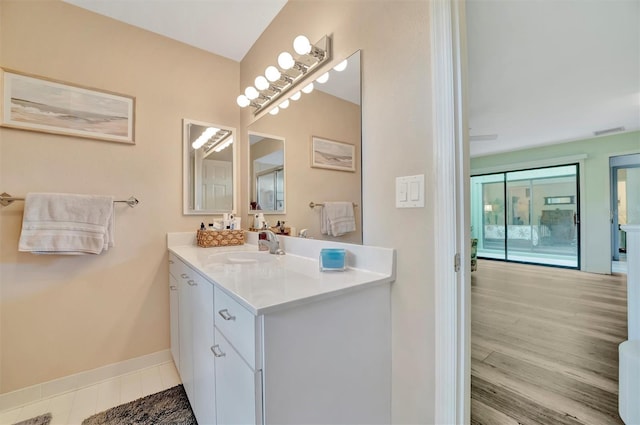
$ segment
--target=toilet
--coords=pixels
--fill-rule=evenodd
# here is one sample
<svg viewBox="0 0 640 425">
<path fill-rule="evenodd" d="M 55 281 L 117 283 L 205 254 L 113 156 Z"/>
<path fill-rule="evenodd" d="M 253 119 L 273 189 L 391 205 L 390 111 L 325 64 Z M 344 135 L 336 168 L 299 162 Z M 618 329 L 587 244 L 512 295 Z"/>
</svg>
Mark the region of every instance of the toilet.
<svg viewBox="0 0 640 425">
<path fill-rule="evenodd" d="M 626 425 L 633 425 L 640 424 L 640 340 L 627 340 L 619 345 L 619 412 L 620 416 Z"/>
</svg>

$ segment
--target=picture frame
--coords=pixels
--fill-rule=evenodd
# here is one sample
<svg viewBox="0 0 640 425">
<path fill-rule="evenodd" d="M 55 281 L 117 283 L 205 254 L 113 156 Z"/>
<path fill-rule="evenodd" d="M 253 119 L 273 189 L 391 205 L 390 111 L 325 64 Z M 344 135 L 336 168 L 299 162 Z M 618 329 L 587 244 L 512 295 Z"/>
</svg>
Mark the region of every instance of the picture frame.
<svg viewBox="0 0 640 425">
<path fill-rule="evenodd" d="M 0 68 L 0 79 L 2 86 L 2 101 L 0 105 L 0 126 L 11 128 L 131 144 L 135 144 L 134 132 L 135 128 L 135 97 L 69 83 L 7 69 Z"/>
<path fill-rule="evenodd" d="M 350 172 L 356 172 L 356 156 L 355 145 L 347 143 L 332 140 L 315 136 L 312 136 L 311 147 L 311 167 Z"/>
</svg>

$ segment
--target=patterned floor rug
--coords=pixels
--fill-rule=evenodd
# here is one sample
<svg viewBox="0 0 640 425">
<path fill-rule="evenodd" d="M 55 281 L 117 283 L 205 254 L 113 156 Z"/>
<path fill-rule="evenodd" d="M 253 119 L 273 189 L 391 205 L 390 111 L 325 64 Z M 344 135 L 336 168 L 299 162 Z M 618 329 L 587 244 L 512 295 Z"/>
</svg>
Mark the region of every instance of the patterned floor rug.
<svg viewBox="0 0 640 425">
<path fill-rule="evenodd" d="M 51 413 L 47 413 L 27 420 L 16 423 L 13 425 L 49 425 L 50 422 L 52 418 L 52 414 Z"/>
<path fill-rule="evenodd" d="M 182 385 L 178 385 L 164 391 L 118 406 L 85 419 L 81 425 L 123 425 L 127 424 L 144 425 L 173 424 L 188 425 L 197 425 L 196 421 L 187 398 L 186 394 Z"/>
</svg>

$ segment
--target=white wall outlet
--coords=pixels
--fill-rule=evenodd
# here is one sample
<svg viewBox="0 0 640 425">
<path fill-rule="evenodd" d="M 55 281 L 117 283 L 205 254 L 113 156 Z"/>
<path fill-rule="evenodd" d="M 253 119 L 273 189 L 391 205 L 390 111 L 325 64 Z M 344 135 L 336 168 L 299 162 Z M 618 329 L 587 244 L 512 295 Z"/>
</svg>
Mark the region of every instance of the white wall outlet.
<svg viewBox="0 0 640 425">
<path fill-rule="evenodd" d="M 424 207 L 424 184 L 424 175 L 416 175 L 414 176 L 410 176 L 396 177 L 396 208 L 417 208 Z"/>
</svg>

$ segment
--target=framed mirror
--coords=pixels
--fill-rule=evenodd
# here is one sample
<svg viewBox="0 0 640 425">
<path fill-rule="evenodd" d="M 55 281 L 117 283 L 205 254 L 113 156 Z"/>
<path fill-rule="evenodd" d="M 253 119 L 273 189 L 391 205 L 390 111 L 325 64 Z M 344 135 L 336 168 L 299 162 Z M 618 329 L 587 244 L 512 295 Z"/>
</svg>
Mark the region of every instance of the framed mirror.
<svg viewBox="0 0 640 425">
<path fill-rule="evenodd" d="M 236 129 L 230 127 L 188 119 L 183 119 L 183 214 L 188 215 L 197 215 L 229 213 L 235 210 L 235 199 L 236 183 L 234 177 L 237 168 L 236 153 Z"/>
<path fill-rule="evenodd" d="M 344 65 L 328 72 L 328 80 L 314 82 L 314 90 L 309 93 L 303 93 L 298 97 L 291 93 L 290 101 L 286 108 L 281 103 L 277 114 L 265 113 L 248 126 L 250 144 L 248 179 L 249 183 L 247 204 L 258 208 L 257 176 L 252 164 L 259 155 L 253 153 L 257 149 L 256 136 L 275 135 L 267 137 L 282 140 L 284 160 L 283 165 L 284 175 L 283 210 L 269 210 L 268 222 L 274 224 L 281 220 L 298 230 L 307 229 L 307 236 L 319 239 L 328 239 L 351 243 L 362 243 L 362 230 L 361 117 L 361 80 L 360 51 L 356 51 L 343 61 L 335 60 L 334 65 Z M 321 222 L 323 203 L 332 201 L 353 203 L 357 230 L 337 237 L 324 234 Z M 321 166 L 318 155 L 327 153 L 326 161 L 343 161 L 343 154 L 348 156 L 349 166 Z M 278 175 L 265 176 L 267 191 L 274 187 L 274 202 L 279 202 L 276 185 Z M 317 140 L 331 141 L 331 149 L 318 151 Z M 337 146 L 344 148 L 348 154 L 334 151 Z M 261 200 L 260 207 L 267 212 Z M 311 203 L 317 206 L 311 208 Z"/>
<path fill-rule="evenodd" d="M 284 139 L 277 136 L 255 133 L 249 133 L 250 179 L 250 198 L 249 209 L 251 213 L 260 212 L 267 214 L 285 214 L 285 164 Z"/>
</svg>

